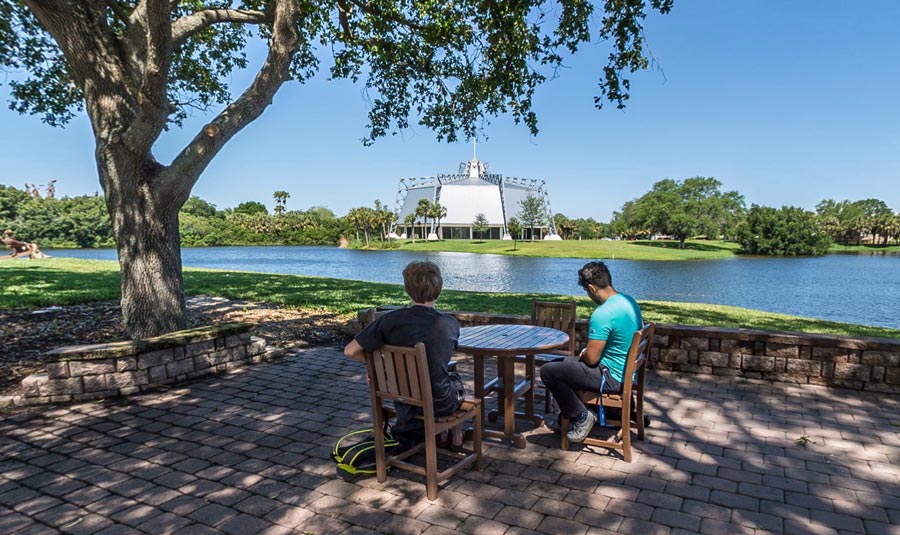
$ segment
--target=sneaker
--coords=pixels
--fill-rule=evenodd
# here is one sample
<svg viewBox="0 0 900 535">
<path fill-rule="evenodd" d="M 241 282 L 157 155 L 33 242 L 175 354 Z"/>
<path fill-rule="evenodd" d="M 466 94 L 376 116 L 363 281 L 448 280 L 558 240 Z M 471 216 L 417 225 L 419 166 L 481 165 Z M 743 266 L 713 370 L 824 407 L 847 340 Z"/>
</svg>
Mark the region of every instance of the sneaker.
<svg viewBox="0 0 900 535">
<path fill-rule="evenodd" d="M 557 413 L 549 413 L 544 419 L 544 423 L 553 433 L 557 434 L 561 434 L 561 427 L 560 422 L 561 418 L 561 414 Z"/>
<path fill-rule="evenodd" d="M 568 441 L 579 443 L 583 441 L 587 437 L 597 420 L 597 416 L 591 411 L 585 411 L 582 416 L 578 421 L 573 421 L 570 429 L 567 434 Z"/>
</svg>

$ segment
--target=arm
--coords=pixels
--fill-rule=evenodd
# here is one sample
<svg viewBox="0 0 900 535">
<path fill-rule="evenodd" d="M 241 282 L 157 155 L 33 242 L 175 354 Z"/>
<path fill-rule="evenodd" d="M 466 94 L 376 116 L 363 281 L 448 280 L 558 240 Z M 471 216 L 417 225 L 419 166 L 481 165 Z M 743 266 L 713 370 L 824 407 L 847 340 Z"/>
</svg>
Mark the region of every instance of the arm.
<svg viewBox="0 0 900 535">
<path fill-rule="evenodd" d="M 580 360 L 593 367 L 598 364 L 604 348 L 606 344 L 606 340 L 594 340 L 589 340 L 587 346 L 582 351 L 579 356 Z"/>
<path fill-rule="evenodd" d="M 346 345 L 344 349 L 344 355 L 354 360 L 361 362 L 365 362 L 365 352 L 363 348 L 355 338 L 351 342 Z"/>
</svg>

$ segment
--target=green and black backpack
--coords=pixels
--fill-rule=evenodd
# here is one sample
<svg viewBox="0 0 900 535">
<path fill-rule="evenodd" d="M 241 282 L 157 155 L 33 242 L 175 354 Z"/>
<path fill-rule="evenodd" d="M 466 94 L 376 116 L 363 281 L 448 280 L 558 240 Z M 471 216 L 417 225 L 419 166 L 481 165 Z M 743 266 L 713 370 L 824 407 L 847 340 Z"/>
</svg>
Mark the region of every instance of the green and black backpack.
<svg viewBox="0 0 900 535">
<path fill-rule="evenodd" d="M 333 449 L 331 456 L 336 463 L 338 470 L 349 475 L 370 475 L 376 473 L 376 457 L 374 432 L 372 428 L 366 428 L 353 431 L 339 438 Z M 412 445 L 405 440 L 395 438 L 390 432 L 385 431 L 385 448 L 387 456 L 404 451 Z"/>
</svg>

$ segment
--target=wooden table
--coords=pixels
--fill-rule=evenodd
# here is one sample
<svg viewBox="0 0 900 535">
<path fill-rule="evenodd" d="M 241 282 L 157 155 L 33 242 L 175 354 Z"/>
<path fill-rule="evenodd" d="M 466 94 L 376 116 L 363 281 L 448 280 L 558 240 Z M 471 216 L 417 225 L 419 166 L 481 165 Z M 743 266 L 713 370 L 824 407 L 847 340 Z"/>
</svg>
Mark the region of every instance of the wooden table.
<svg viewBox="0 0 900 535">
<path fill-rule="evenodd" d="M 533 369 L 534 355 L 567 344 L 570 337 L 564 332 L 553 328 L 519 324 L 495 324 L 461 328 L 458 346 L 458 351 L 473 355 L 474 361 L 474 379 L 476 396 L 482 399 L 491 391 L 498 391 L 501 398 L 498 403 L 504 422 L 504 431 L 485 430 L 484 435 L 510 441 L 519 448 L 524 448 L 526 443 L 523 436 L 515 433 L 515 418 L 518 414 L 539 424 L 542 419 L 534 414 L 533 397 L 529 396 L 526 405 L 526 412 L 517 414 L 515 410 L 515 400 L 523 394 L 534 391 L 534 377 L 527 377 L 520 383 L 515 385 L 515 356 L 524 355 L 529 369 Z M 484 380 L 484 367 L 485 357 L 497 357 L 498 378 L 491 381 L 486 384 Z"/>
</svg>

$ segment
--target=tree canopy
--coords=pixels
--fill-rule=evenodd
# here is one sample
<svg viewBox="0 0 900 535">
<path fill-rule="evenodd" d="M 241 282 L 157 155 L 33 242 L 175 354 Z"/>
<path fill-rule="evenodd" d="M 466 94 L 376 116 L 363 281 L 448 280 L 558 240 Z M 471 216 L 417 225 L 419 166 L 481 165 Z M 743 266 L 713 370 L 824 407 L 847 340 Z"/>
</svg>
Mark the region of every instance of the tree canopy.
<svg viewBox="0 0 900 535">
<path fill-rule="evenodd" d="M 827 251 L 831 241 L 827 234 L 816 224 L 815 214 L 796 207 L 785 206 L 779 209 L 760 206 L 753 204 L 745 219 L 738 229 L 739 239 L 743 252 L 749 254 L 786 256 L 807 255 L 821 255 Z"/>
<path fill-rule="evenodd" d="M 614 214 L 613 226 L 628 237 L 636 237 L 642 234 L 671 236 L 683 246 L 686 239 L 699 235 L 717 238 L 722 235 L 732 235 L 745 209 L 743 197 L 735 191 L 720 192 L 721 182 L 713 178 L 703 177 L 694 177 L 679 181 L 667 179 L 656 182 L 649 193 L 624 205 L 622 210 Z"/>
<path fill-rule="evenodd" d="M 21 74 L 9 82 L 13 108 L 56 126 L 67 124 L 76 113 L 85 112 L 92 125 L 98 173 L 117 246 L 122 275 L 122 309 L 127 332 L 136 339 L 186 327 L 178 216 L 199 177 L 226 143 L 264 112 L 286 80 L 304 81 L 317 74 L 325 62 L 330 77 L 361 81 L 369 98 L 367 143 L 407 127 L 412 119 L 434 131 L 438 139 L 453 141 L 462 133 L 470 137 L 493 115 L 508 113 L 535 134 L 539 128 L 531 100 L 537 86 L 557 73 L 566 56 L 595 39 L 609 45 L 607 63 L 601 67 L 594 104 L 599 108 L 607 100 L 622 108 L 629 97 L 629 73 L 648 66 L 642 23 L 648 11 L 669 12 L 673 0 L 620 0 L 596 5 L 579 0 L 506 2 L 463 0 L 453 2 L 261 0 L 222 2 L 214 0 L 110 0 L 106 1 L 0 0 L 0 68 Z M 166 129 L 179 126 L 190 113 L 213 113 L 210 119 L 170 162 L 158 162 L 151 150 Z M 258 37 L 267 43 L 268 51 L 252 82 L 235 97 L 229 85 L 235 70 L 248 68 L 247 42 Z"/>
</svg>

